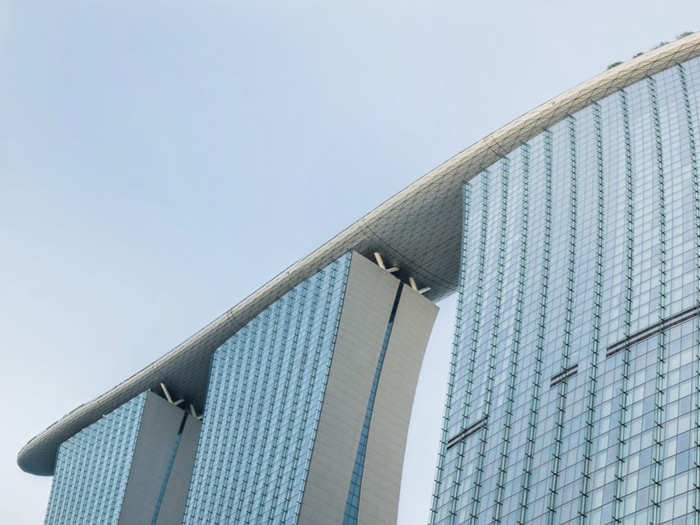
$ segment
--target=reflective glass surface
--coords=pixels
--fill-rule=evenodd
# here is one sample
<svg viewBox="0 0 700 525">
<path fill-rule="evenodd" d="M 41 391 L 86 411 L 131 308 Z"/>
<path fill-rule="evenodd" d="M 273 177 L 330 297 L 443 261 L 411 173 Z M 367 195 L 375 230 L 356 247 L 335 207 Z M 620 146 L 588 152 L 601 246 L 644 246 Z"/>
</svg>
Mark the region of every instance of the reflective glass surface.
<svg viewBox="0 0 700 525">
<path fill-rule="evenodd" d="M 185 513 L 184 524 L 219 523 L 265 523 L 280 524 L 297 522 L 340 317 L 350 261 L 350 252 L 286 293 L 228 340 L 213 354 L 205 411 Z"/>
<path fill-rule="evenodd" d="M 146 393 L 142 393 L 65 441 L 59 446 L 53 483 L 45 523 L 49 525 L 114 524 L 118 523 L 139 429 Z"/>
<path fill-rule="evenodd" d="M 641 81 L 579 111 L 524 144 L 465 184 L 461 275 L 456 330 L 442 440 L 430 521 L 434 524 L 493 523 L 620 523 L 631 524 L 692 523 L 697 517 L 700 465 L 697 451 L 700 434 L 700 320 L 700 192 L 697 155 L 700 132 L 700 59 L 694 59 Z"/>
</svg>

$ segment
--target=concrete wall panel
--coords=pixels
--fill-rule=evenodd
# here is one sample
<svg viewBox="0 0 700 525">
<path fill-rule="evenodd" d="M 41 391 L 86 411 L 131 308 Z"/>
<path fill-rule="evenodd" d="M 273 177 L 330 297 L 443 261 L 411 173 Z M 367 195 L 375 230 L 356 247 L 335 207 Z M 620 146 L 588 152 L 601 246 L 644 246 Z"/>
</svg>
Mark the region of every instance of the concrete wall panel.
<svg viewBox="0 0 700 525">
<path fill-rule="evenodd" d="M 380 377 L 368 439 L 360 497 L 358 524 L 363 525 L 392 525 L 396 523 L 401 477 L 408 429 L 415 390 L 424 353 L 438 309 L 434 304 L 408 286 L 404 285 Z"/>
<path fill-rule="evenodd" d="M 299 519 L 299 525 L 324 525 L 342 523 L 350 481 L 373 377 L 399 281 L 359 254 L 353 253 L 342 312 L 326 390 Z"/>
<path fill-rule="evenodd" d="M 143 411 L 142 419 L 119 521 L 119 525 L 150 524 L 172 452 L 175 440 L 185 412 L 152 392 L 148 392 Z"/>
<path fill-rule="evenodd" d="M 197 444 L 201 428 L 201 421 L 189 416 L 187 416 L 180 441 L 161 506 L 156 525 L 166 525 L 181 524 L 183 520 L 186 500 L 191 479 Z"/>
</svg>

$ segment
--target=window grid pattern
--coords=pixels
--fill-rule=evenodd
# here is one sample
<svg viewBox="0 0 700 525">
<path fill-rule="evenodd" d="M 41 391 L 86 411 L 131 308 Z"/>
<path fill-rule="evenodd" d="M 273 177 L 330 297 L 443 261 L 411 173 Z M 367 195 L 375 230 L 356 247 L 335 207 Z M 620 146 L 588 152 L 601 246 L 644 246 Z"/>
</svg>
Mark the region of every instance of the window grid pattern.
<svg viewBox="0 0 700 525">
<path fill-rule="evenodd" d="M 498 198 L 500 202 L 498 216 L 498 252 L 496 264 L 495 287 L 493 291 L 493 299 L 492 312 L 486 324 L 491 326 L 488 345 L 488 359 L 484 389 L 484 398 L 481 419 L 485 419 L 489 411 L 494 395 L 494 387 L 497 364 L 497 352 L 501 327 L 499 323 L 502 305 L 508 214 L 509 159 L 505 158 L 500 163 L 500 194 Z M 482 483 L 483 479 L 484 464 L 486 460 L 488 441 L 488 424 L 478 432 L 478 455 L 476 461 L 474 487 L 470 520 L 474 521 L 478 519 L 479 512 L 480 494 L 482 489 L 489 490 L 489 486 L 484 487 Z"/>
<path fill-rule="evenodd" d="M 552 195 L 553 191 L 552 162 L 552 133 L 547 131 L 543 134 L 544 166 L 544 186 L 545 202 L 542 250 L 543 254 L 541 262 L 542 268 L 540 279 L 540 293 L 537 316 L 537 330 L 534 359 L 534 374 L 532 381 L 529 416 L 527 426 L 527 439 L 524 451 L 525 460 L 522 470 L 522 490 L 520 497 L 518 523 L 523 524 L 527 523 L 528 506 L 533 474 L 533 464 L 535 460 L 536 443 L 544 440 L 536 440 L 537 436 L 544 347 L 545 341 L 547 309 L 550 275 L 552 232 Z M 538 456 L 544 451 L 539 450 Z"/>
<path fill-rule="evenodd" d="M 695 147 L 695 127 L 688 86 L 687 73 L 685 68 L 682 64 L 678 66 L 679 78 L 683 95 L 683 102 L 688 130 L 687 140 L 689 145 L 690 163 L 695 216 L 696 278 L 696 304 L 700 304 L 700 181 L 698 172 L 697 151 Z M 693 508 L 694 512 L 693 521 L 694 525 L 700 525 L 700 317 L 694 321 L 696 338 L 694 359 L 695 367 L 693 405 L 693 443 L 695 452 L 694 457 L 694 474 L 693 479 L 694 495 Z"/>
<path fill-rule="evenodd" d="M 657 192 L 657 202 L 659 227 L 658 240 L 658 303 L 657 308 L 658 320 L 664 319 L 667 311 L 667 278 L 666 255 L 667 251 L 666 234 L 666 218 L 663 149 L 657 92 L 655 79 L 647 78 L 647 83 L 651 108 L 654 136 L 655 169 Z M 666 381 L 666 333 L 662 330 L 657 337 L 657 354 L 654 402 L 654 422 L 652 438 L 653 444 L 653 452 L 651 478 L 652 488 L 650 498 L 652 506 L 650 519 L 655 523 L 659 523 L 662 497 L 661 486 L 664 475 L 664 412 Z"/>
<path fill-rule="evenodd" d="M 65 441 L 59 447 L 53 482 L 45 523 L 49 525 L 114 524 L 118 523 L 146 397 L 146 393 L 142 393 Z"/>
<path fill-rule="evenodd" d="M 569 135 L 569 192 L 568 229 L 568 253 L 561 259 L 567 261 L 566 280 L 566 295 L 563 301 L 564 314 L 563 319 L 563 336 L 560 344 L 561 348 L 560 366 L 563 371 L 569 368 L 572 336 L 572 320 L 574 304 L 575 271 L 576 263 L 577 196 L 576 149 L 576 120 L 572 117 L 568 117 L 566 121 Z M 554 427 L 551 464 L 549 481 L 547 511 L 547 521 L 549 525 L 554 525 L 556 518 L 557 504 L 564 423 L 566 407 L 568 381 L 561 381 L 556 388 L 556 413 L 554 419 Z"/>
<path fill-rule="evenodd" d="M 448 381 L 441 439 L 436 469 L 437 473 L 435 479 L 432 504 L 430 511 L 430 523 L 437 522 L 437 513 L 438 503 L 447 499 L 446 492 L 452 488 L 449 482 L 445 480 L 445 473 L 447 454 L 447 442 L 451 435 L 448 425 L 450 413 L 454 404 L 454 396 L 457 361 L 460 349 L 460 344 L 463 326 L 462 320 L 464 315 L 465 299 L 464 287 L 467 264 L 463 262 L 460 267 L 455 323 L 455 332 L 448 376 Z M 471 189 L 470 184 L 465 184 L 462 196 L 463 225 L 460 257 L 462 261 L 466 261 L 467 248 L 472 249 L 469 234 L 470 229 Z M 442 510 L 447 509 L 443 503 Z"/>
<path fill-rule="evenodd" d="M 626 92 L 622 91 L 620 97 L 624 137 L 625 195 L 626 199 L 625 208 L 625 229 L 626 233 L 625 246 L 624 286 L 623 290 L 624 298 L 621 305 L 624 313 L 622 320 L 622 339 L 627 339 L 631 333 L 632 276 L 634 259 L 633 254 L 634 237 L 633 182 L 630 127 Z M 630 346 L 623 350 L 620 363 L 621 371 L 619 401 L 619 422 L 618 427 L 615 466 L 615 473 L 612 490 L 614 497 L 612 509 L 612 520 L 616 523 L 621 523 L 624 512 L 623 504 L 624 488 L 624 468 L 625 446 L 627 442 L 629 382 L 630 370 Z"/>
<path fill-rule="evenodd" d="M 595 428 L 594 423 L 596 397 L 598 393 L 598 373 L 600 353 L 600 333 L 602 286 L 603 278 L 604 234 L 605 201 L 602 122 L 600 105 L 596 103 L 592 106 L 594 123 L 596 165 L 597 207 L 595 231 L 595 245 L 596 249 L 593 280 L 593 300 L 591 346 L 590 364 L 586 388 L 585 417 L 581 475 L 581 486 L 578 507 L 578 515 L 579 521 L 584 521 L 587 515 L 589 499 L 592 446 Z"/>
<path fill-rule="evenodd" d="M 648 339 L 631 341 L 608 356 L 607 349 L 700 303 L 700 185 L 697 162 L 700 103 L 700 59 L 692 59 L 616 92 L 549 128 L 465 183 L 460 297 L 443 430 L 430 522 L 435 525 L 473 523 L 592 523 L 655 524 L 700 523 L 700 320 L 697 316 L 675 325 L 664 325 Z M 508 165 L 507 205 L 503 206 L 504 188 L 493 176 Z M 572 366 L 577 371 L 550 388 L 549 379 Z"/>
<path fill-rule="evenodd" d="M 337 332 L 351 257 L 348 253 L 289 291 L 223 344 L 213 355 L 204 417 L 186 506 L 184 523 L 296 523 L 300 507 Z"/>
<path fill-rule="evenodd" d="M 471 307 L 467 306 L 467 312 L 470 308 L 473 312 L 468 342 L 470 347 L 467 365 L 467 373 L 464 378 L 465 384 L 464 393 L 461 402 L 457 404 L 460 425 L 457 429 L 468 428 L 472 419 L 472 403 L 475 398 L 479 402 L 478 390 L 482 385 L 479 377 L 475 377 L 475 371 L 481 363 L 477 364 L 477 358 L 483 358 L 483 353 L 479 352 L 479 342 L 484 304 L 485 288 L 483 278 L 487 267 L 489 227 L 488 203 L 490 184 L 490 173 L 485 172 L 481 179 L 480 190 L 475 196 L 475 209 L 479 209 L 480 220 L 475 222 L 479 232 L 478 264 L 473 270 L 478 275 L 475 295 Z M 474 456 L 479 445 L 478 432 L 470 439 L 461 440 L 450 452 L 452 456 L 456 456 L 456 466 L 452 489 L 452 503 L 451 514 L 454 521 L 458 515 L 470 514 L 471 507 L 466 507 L 466 501 L 473 502 L 474 482 L 477 476 L 475 463 L 464 464 L 464 456 Z M 465 506 L 461 509 L 456 506 L 460 500 L 460 492 L 464 486 L 468 492 L 463 499 Z M 478 413 L 481 407 L 474 407 L 476 421 L 480 419 Z M 450 417 L 450 421 L 457 418 Z"/>
<path fill-rule="evenodd" d="M 524 144 L 520 149 L 520 160 L 522 168 L 522 184 L 513 188 L 516 192 L 522 196 L 519 232 L 517 285 L 515 291 L 515 300 L 512 337 L 506 389 L 505 405 L 503 416 L 502 434 L 500 447 L 501 451 L 496 482 L 496 489 L 492 517 L 493 523 L 501 523 L 507 475 L 513 414 L 519 365 L 520 339 L 522 331 L 522 315 L 523 299 L 525 291 L 524 284 L 527 265 L 527 248 L 529 201 L 529 162 L 530 154 L 528 145 Z"/>
</svg>

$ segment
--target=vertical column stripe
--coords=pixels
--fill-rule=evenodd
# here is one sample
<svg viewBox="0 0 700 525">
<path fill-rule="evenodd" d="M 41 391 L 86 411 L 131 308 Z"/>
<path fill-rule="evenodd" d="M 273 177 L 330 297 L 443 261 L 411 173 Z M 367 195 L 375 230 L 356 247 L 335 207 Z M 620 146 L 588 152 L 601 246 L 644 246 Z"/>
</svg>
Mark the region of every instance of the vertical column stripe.
<svg viewBox="0 0 700 525">
<path fill-rule="evenodd" d="M 518 524 L 523 525 L 527 524 L 527 519 L 531 472 L 533 464 L 537 428 L 544 345 L 547 302 L 549 283 L 549 270 L 551 255 L 552 201 L 552 133 L 548 130 L 543 132 L 545 164 L 545 213 L 543 252 L 542 268 L 540 290 L 540 301 L 538 311 L 538 324 L 534 356 L 535 364 L 534 375 L 531 390 L 530 407 L 528 419 L 527 434 L 522 480 Z"/>
<path fill-rule="evenodd" d="M 435 479 L 433 496 L 430 514 L 430 525 L 435 525 L 438 518 L 438 507 L 440 503 L 440 493 L 445 473 L 446 448 L 448 439 L 448 427 L 454 392 L 457 364 L 462 338 L 462 321 L 464 314 L 464 294 L 466 266 L 465 262 L 469 246 L 469 226 L 471 206 L 471 186 L 468 182 L 463 185 L 462 202 L 462 226 L 460 264 L 457 303 L 455 319 L 455 328 L 448 377 L 448 385 L 443 420 L 442 432 Z"/>
<path fill-rule="evenodd" d="M 499 251 L 496 269 L 496 285 L 494 303 L 494 313 L 491 328 L 485 397 L 484 407 L 482 417 L 485 418 L 489 416 L 492 403 L 498 343 L 499 327 L 502 304 L 502 297 L 506 246 L 507 224 L 508 191 L 510 171 L 508 158 L 502 158 L 501 163 L 501 196 L 498 240 L 499 246 Z M 470 521 L 472 523 L 478 523 L 480 492 L 486 453 L 488 425 L 478 432 L 480 441 L 475 471 Z"/>
<path fill-rule="evenodd" d="M 290 418 L 289 432 L 293 433 L 296 429 L 296 441 L 292 446 L 293 459 L 286 483 L 286 492 L 285 501 L 289 502 L 282 516 L 284 522 L 289 514 L 297 516 L 301 498 L 293 498 L 294 492 L 303 490 L 303 484 L 299 488 L 297 478 L 300 464 L 303 460 L 305 434 L 304 430 L 307 429 L 309 408 L 307 399 L 302 394 L 305 388 L 309 389 L 310 380 L 306 376 L 313 365 L 308 363 L 310 351 L 312 331 L 307 329 L 302 336 L 301 353 L 293 399 L 297 401 L 293 413 L 294 417 Z M 318 282 L 308 282 L 311 289 L 311 299 L 309 313 L 309 325 L 313 316 L 318 315 L 318 306 L 320 291 Z"/>
<path fill-rule="evenodd" d="M 488 212 L 489 181 L 488 172 L 483 172 L 481 179 L 482 205 L 481 214 L 480 235 L 478 255 L 478 274 L 470 335 L 470 349 L 468 355 L 468 369 L 465 388 L 466 392 L 461 410 L 461 429 L 468 426 L 471 414 L 471 401 L 481 322 L 481 313 L 483 302 L 485 265 L 487 242 Z M 457 445 L 457 458 L 456 472 L 450 498 L 450 522 L 455 525 L 457 517 L 457 508 L 459 501 L 459 493 L 462 481 L 463 466 L 466 444 L 464 440 Z"/>
<path fill-rule="evenodd" d="M 625 297 L 623 305 L 623 332 L 624 338 L 630 337 L 631 331 L 632 295 L 634 251 L 634 215 L 632 149 L 627 93 L 623 90 L 619 94 L 623 122 L 624 142 L 626 207 L 625 270 Z M 618 433 L 614 485 L 614 497 L 612 511 L 612 520 L 616 523 L 621 523 L 624 513 L 623 503 L 624 485 L 624 468 L 625 446 L 629 432 L 629 420 L 628 407 L 630 366 L 630 354 L 631 350 L 628 345 L 623 351 L 621 359 Z"/>
<path fill-rule="evenodd" d="M 695 245 L 695 304 L 700 306 L 700 185 L 692 110 L 689 97 L 685 68 L 680 63 L 677 68 L 681 85 L 688 135 L 694 209 Z M 694 488 L 693 507 L 693 525 L 700 525 L 700 318 L 696 317 L 694 321 L 695 346 L 694 367 L 693 404 L 693 431 L 694 453 L 693 484 Z"/>
<path fill-rule="evenodd" d="M 663 497 L 662 491 L 664 450 L 663 449 L 664 434 L 665 374 L 666 348 L 667 344 L 665 331 L 661 331 L 657 337 L 657 350 L 655 391 L 654 425 L 652 441 L 653 453 L 651 475 L 652 488 L 651 492 L 652 514 L 652 523 L 657 524 L 661 522 L 661 501 Z M 655 164 L 658 204 L 659 238 L 659 250 L 658 257 L 659 273 L 658 320 L 661 321 L 666 315 L 667 306 L 666 229 L 665 191 L 663 157 L 659 112 L 657 99 L 656 82 L 653 78 L 647 78 L 647 84 L 651 106 L 654 131 L 655 147 Z"/>
<path fill-rule="evenodd" d="M 512 429 L 513 407 L 515 396 L 519 363 L 520 340 L 522 328 L 523 300 L 525 285 L 527 262 L 528 223 L 529 209 L 529 173 L 530 151 L 529 145 L 523 144 L 520 149 L 522 168 L 522 195 L 520 225 L 520 234 L 518 264 L 518 279 L 515 303 L 514 322 L 509 365 L 502 437 L 501 454 L 498 470 L 496 486 L 495 504 L 492 519 L 493 523 L 501 523 L 504 492 L 505 488 L 510 442 L 510 434 Z"/>
<path fill-rule="evenodd" d="M 576 245 L 577 217 L 577 175 L 575 118 L 568 116 L 567 121 L 569 140 L 570 170 L 569 179 L 570 200 L 569 205 L 569 240 L 567 278 L 566 283 L 565 313 L 561 351 L 560 366 L 562 370 L 569 368 L 572 326 L 574 290 L 575 285 Z M 568 381 L 563 381 L 557 387 L 557 404 L 555 417 L 551 467 L 549 481 L 547 510 L 548 509 L 547 521 L 549 525 L 554 525 L 556 521 L 557 500 L 559 471 L 568 385 Z"/>
<path fill-rule="evenodd" d="M 279 388 L 285 394 L 282 398 L 279 410 L 277 415 L 275 428 L 277 432 L 281 432 L 284 422 L 287 404 L 291 401 L 287 394 L 291 381 L 293 367 L 291 362 L 292 356 L 291 352 L 287 352 L 287 359 L 283 381 Z M 270 498 L 270 507 L 267 522 L 270 524 L 274 523 L 274 518 L 278 505 L 281 480 L 281 476 L 276 476 L 272 477 L 273 472 L 268 471 L 274 481 L 267 482 L 272 486 Z M 292 304 L 287 309 L 288 320 L 285 322 L 289 325 L 287 337 L 293 334 L 292 322 L 294 315 L 301 308 Z M 278 444 L 283 440 L 274 438 L 272 452 L 276 458 Z M 297 301 L 297 297 L 295 293 L 292 297 L 294 303 Z"/>
<path fill-rule="evenodd" d="M 581 496 L 579 501 L 578 522 L 583 524 L 587 516 L 591 469 L 591 460 L 594 426 L 594 419 L 597 391 L 600 343 L 600 331 L 602 312 L 603 249 L 604 243 L 604 182 L 603 159 L 603 141 L 600 105 L 596 103 L 593 107 L 594 128 L 596 148 L 597 198 L 596 235 L 596 253 L 594 277 L 592 324 L 592 330 L 590 343 L 591 355 L 588 377 L 586 398 L 583 455 Z"/>
</svg>

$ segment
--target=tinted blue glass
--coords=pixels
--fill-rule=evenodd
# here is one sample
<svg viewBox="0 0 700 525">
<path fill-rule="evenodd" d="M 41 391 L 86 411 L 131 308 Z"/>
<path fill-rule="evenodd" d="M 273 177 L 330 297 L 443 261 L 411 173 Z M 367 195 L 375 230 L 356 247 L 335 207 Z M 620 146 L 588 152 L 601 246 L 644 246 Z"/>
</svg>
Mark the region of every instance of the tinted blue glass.
<svg viewBox="0 0 700 525">
<path fill-rule="evenodd" d="M 431 518 L 433 524 L 492 523 L 686 523 L 700 506 L 694 485 L 700 477 L 700 464 L 691 451 L 700 434 L 699 386 L 700 296 L 700 191 L 697 162 L 700 91 L 700 59 L 693 59 L 635 84 L 577 112 L 544 131 L 465 184 L 462 254 L 456 333 Z"/>
<path fill-rule="evenodd" d="M 304 281 L 267 308 L 221 346 L 213 355 L 205 410 L 184 520 L 185 524 L 214 523 L 296 523 L 303 493 L 341 312 L 350 260 L 348 253 Z"/>
<path fill-rule="evenodd" d="M 143 393 L 79 432 L 61 444 L 58 453 L 52 489 L 45 523 L 53 525 L 114 524 L 118 522 L 139 429 L 146 393 Z"/>
</svg>

